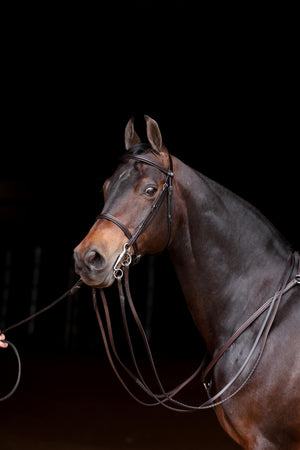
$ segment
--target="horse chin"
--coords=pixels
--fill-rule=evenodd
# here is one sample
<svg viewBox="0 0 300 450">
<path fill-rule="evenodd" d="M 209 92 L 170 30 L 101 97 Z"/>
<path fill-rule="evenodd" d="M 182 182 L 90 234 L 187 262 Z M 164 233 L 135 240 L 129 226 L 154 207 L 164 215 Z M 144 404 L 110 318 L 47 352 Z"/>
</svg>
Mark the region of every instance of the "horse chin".
<svg viewBox="0 0 300 450">
<path fill-rule="evenodd" d="M 110 272 L 103 277 L 103 274 L 96 274 L 92 276 L 86 276 L 85 274 L 81 274 L 81 278 L 84 283 L 89 286 L 95 288 L 106 288 L 112 285 L 115 279 L 113 275 L 113 272 Z"/>
</svg>

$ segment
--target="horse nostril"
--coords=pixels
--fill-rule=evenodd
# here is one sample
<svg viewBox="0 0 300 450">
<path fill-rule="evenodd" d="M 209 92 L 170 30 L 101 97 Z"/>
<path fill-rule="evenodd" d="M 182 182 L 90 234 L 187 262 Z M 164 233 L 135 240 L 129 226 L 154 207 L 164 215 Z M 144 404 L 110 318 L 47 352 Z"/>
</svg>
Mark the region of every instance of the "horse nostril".
<svg viewBox="0 0 300 450">
<path fill-rule="evenodd" d="M 84 256 L 84 261 L 87 266 L 93 269 L 100 270 L 103 266 L 105 262 L 105 259 L 97 251 L 93 250 L 88 250 Z"/>
</svg>

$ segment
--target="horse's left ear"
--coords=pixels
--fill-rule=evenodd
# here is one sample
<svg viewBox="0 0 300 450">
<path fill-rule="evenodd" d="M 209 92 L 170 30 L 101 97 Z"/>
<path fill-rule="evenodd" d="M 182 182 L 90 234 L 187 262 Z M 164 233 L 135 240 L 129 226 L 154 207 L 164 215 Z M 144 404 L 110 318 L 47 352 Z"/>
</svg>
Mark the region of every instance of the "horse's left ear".
<svg viewBox="0 0 300 450">
<path fill-rule="evenodd" d="M 125 128 L 125 146 L 126 150 L 127 150 L 133 146 L 141 142 L 139 137 L 136 132 L 134 128 L 134 120 L 132 117 L 128 122 Z"/>
<path fill-rule="evenodd" d="M 150 117 L 146 115 L 144 117 L 146 121 L 147 131 L 147 136 L 152 148 L 161 154 L 162 154 L 168 151 L 167 150 L 162 141 L 162 138 L 160 130 L 158 125 L 156 121 Z"/>
</svg>

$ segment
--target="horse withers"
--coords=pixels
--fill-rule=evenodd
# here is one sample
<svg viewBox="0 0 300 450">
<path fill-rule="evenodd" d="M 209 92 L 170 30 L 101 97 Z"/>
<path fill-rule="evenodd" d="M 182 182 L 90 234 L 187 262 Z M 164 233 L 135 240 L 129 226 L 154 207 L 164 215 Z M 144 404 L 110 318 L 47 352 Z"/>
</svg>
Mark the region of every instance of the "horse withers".
<svg viewBox="0 0 300 450">
<path fill-rule="evenodd" d="M 87 235 L 74 251 L 76 271 L 84 282 L 93 287 L 106 288 L 113 283 L 120 267 L 116 264 L 125 253 L 133 257 L 160 252 L 167 247 L 189 308 L 212 360 L 222 352 L 222 357 L 211 366 L 209 395 L 214 398 L 217 392 L 216 412 L 219 422 L 228 434 L 245 449 L 300 449 L 300 358 L 299 354 L 300 330 L 300 292 L 299 255 L 292 253 L 290 247 L 267 219 L 252 206 L 225 188 L 189 167 L 169 153 L 163 143 L 158 123 L 145 115 L 149 144 L 142 144 L 131 119 L 125 129 L 125 154 L 113 175 L 104 184 L 104 208 Z M 229 339 L 256 311 L 260 311 L 234 342 Z M 270 310 L 258 309 L 270 298 Z"/>
</svg>

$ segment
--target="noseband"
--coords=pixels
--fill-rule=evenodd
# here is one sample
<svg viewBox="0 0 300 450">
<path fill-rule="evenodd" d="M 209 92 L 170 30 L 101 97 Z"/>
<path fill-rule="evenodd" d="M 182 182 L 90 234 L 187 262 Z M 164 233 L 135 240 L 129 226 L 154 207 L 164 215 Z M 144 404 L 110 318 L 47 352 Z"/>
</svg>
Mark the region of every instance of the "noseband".
<svg viewBox="0 0 300 450">
<path fill-rule="evenodd" d="M 157 169 L 167 176 L 163 185 L 157 197 L 151 207 L 149 212 L 136 228 L 133 235 L 129 230 L 119 219 L 108 213 L 102 213 L 97 216 L 96 220 L 100 219 L 104 219 L 112 222 L 120 228 L 129 240 L 124 246 L 123 250 L 115 262 L 113 270 L 115 279 L 121 279 L 123 275 L 122 267 L 128 267 L 132 262 L 137 263 L 141 257 L 138 251 L 137 243 L 136 242 L 138 238 L 150 224 L 156 215 L 161 206 L 166 195 L 167 195 L 167 212 L 168 234 L 167 242 L 164 248 L 167 248 L 171 237 L 171 229 L 172 217 L 171 213 L 172 181 L 174 176 L 173 169 L 173 164 L 171 156 L 169 154 L 169 168 L 167 169 L 163 166 L 151 160 L 144 156 L 140 156 L 128 153 L 122 156 L 121 160 L 134 160 L 141 163 L 149 165 Z M 134 253 L 132 258 L 130 251 L 130 247 L 133 247 Z M 149 145 L 141 144 L 146 146 L 149 150 Z M 133 146 L 130 150 L 134 148 Z"/>
</svg>

